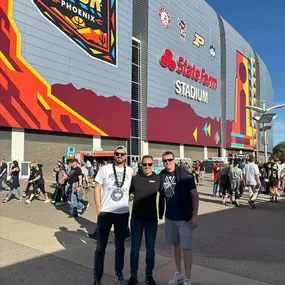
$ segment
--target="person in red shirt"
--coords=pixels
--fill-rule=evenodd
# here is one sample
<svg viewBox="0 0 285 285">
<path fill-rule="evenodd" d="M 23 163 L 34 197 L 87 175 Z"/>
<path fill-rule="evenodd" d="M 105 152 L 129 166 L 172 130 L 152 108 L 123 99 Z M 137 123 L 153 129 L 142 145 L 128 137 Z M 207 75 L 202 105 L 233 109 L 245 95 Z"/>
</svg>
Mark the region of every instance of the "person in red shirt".
<svg viewBox="0 0 285 285">
<path fill-rule="evenodd" d="M 213 197 L 216 197 L 217 196 L 217 192 L 219 183 L 218 178 L 220 167 L 219 163 L 218 162 L 217 160 L 216 163 L 215 161 L 212 167 L 212 170 L 214 179 L 213 190 Z"/>
</svg>

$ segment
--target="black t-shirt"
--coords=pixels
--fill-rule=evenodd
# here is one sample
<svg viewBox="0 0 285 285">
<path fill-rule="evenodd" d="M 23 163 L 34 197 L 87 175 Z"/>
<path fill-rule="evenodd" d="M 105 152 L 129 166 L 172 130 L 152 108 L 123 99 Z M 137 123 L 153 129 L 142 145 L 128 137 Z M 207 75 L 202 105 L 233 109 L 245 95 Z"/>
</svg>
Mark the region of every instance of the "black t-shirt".
<svg viewBox="0 0 285 285">
<path fill-rule="evenodd" d="M 132 211 L 132 218 L 137 221 L 143 223 L 157 221 L 157 206 L 156 199 L 160 186 L 160 177 L 154 174 L 150 176 L 146 176 L 143 174 L 138 174 L 132 178 L 130 190 L 130 194 L 134 194 L 133 206 Z"/>
<path fill-rule="evenodd" d="M 274 179 L 278 179 L 278 164 L 274 162 L 272 163 L 271 164 L 271 177 L 269 178 Z"/>
<path fill-rule="evenodd" d="M 69 184 L 71 185 L 75 183 L 78 183 L 79 182 L 79 178 L 80 174 L 82 177 L 82 171 L 79 166 L 74 167 L 76 168 L 71 167 L 70 173 L 69 176 Z"/>
<path fill-rule="evenodd" d="M 37 170 L 34 168 L 33 167 L 30 171 L 30 173 L 29 180 L 33 180 L 36 176 Z"/>
<path fill-rule="evenodd" d="M 40 169 L 38 170 L 36 170 L 35 173 L 35 178 L 39 176 L 41 177 L 39 179 L 34 182 L 39 185 L 40 185 L 44 183 L 43 174 L 42 170 Z"/>
<path fill-rule="evenodd" d="M 0 168 L 0 176 L 4 170 L 5 169 L 6 169 L 5 173 L 2 175 L 7 175 L 7 165 L 4 161 L 4 164 L 3 162 Z"/>
</svg>

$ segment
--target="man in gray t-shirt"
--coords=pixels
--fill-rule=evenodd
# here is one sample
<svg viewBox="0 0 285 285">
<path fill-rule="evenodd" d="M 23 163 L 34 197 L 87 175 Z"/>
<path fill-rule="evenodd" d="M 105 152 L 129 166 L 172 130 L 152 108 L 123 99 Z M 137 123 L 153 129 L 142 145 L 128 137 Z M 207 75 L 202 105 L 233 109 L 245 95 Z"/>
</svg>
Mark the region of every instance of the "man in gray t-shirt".
<svg viewBox="0 0 285 285">
<path fill-rule="evenodd" d="M 243 192 L 242 189 L 242 179 L 243 181 L 242 171 L 239 167 L 238 169 L 239 163 L 236 159 L 233 164 L 233 167 L 230 167 L 229 175 L 231 184 L 231 193 L 234 193 L 234 198 L 236 199 L 232 202 L 238 207 L 240 207 L 240 205 L 239 200 Z"/>
<path fill-rule="evenodd" d="M 250 161 L 245 167 L 243 171 L 244 181 L 245 186 L 247 186 L 249 190 L 249 200 L 248 202 L 252 208 L 255 208 L 255 202 L 258 196 L 261 183 L 260 182 L 260 175 L 258 166 L 254 163 L 254 158 L 252 157 L 251 156 Z"/>
</svg>

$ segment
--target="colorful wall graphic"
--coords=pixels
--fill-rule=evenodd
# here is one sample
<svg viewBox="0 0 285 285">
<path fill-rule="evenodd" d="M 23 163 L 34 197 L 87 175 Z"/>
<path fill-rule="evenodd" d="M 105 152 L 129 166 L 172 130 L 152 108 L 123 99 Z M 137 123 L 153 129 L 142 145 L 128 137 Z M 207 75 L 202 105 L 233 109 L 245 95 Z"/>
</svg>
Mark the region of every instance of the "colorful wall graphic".
<svg viewBox="0 0 285 285">
<path fill-rule="evenodd" d="M 251 56 L 249 54 L 246 56 L 237 51 L 236 54 L 236 85 L 235 108 L 235 113 L 234 122 L 227 122 L 227 129 L 231 130 L 231 132 L 227 132 L 228 134 L 228 140 L 230 140 L 230 146 L 233 148 L 252 149 L 256 149 L 256 124 L 252 117 L 256 114 L 252 111 L 245 109 L 245 106 L 255 106 L 256 100 L 256 66 L 255 59 Z"/>
<path fill-rule="evenodd" d="M 53 24 L 87 53 L 93 57 L 107 62 L 116 65 L 116 0 L 51 0 L 32 0 L 44 17 Z"/>
<path fill-rule="evenodd" d="M 62 77 L 53 76 L 58 83 L 51 84 L 22 56 L 21 45 L 21 35 L 13 18 L 12 0 L 4 0 L 0 2 L 0 106 L 0 125 L 14 127 L 87 134 L 100 136 L 129 137 L 130 129 L 130 118 L 131 106 L 129 100 L 123 100 L 115 96 L 110 96 L 106 97 L 97 95 L 92 89 L 78 88 L 72 83 L 66 84 L 60 83 L 65 74 L 61 73 Z M 116 116 L 120 116 L 120 126 L 116 125 L 112 121 L 105 118 L 110 114 Z M 40 65 L 46 64 L 55 65 L 54 58 L 42 62 L 39 61 Z M 40 69 L 51 74 L 58 74 L 55 69 L 50 68 Z M 45 5 L 48 1 L 39 1 L 38 4 Z M 76 81 L 76 74 L 68 76 Z M 110 1 L 110 6 L 115 5 L 114 1 Z M 49 1 L 58 4 L 60 1 Z M 43 48 L 42 52 L 45 56 L 46 52 Z M 82 53 L 84 57 L 91 58 Z M 93 62 L 100 64 L 97 60 Z M 116 70 L 119 68 L 111 67 Z M 60 66 L 60 60 L 57 65 Z M 36 11 L 38 10 L 32 5 Z M 94 79 L 96 83 L 96 77 Z"/>
</svg>

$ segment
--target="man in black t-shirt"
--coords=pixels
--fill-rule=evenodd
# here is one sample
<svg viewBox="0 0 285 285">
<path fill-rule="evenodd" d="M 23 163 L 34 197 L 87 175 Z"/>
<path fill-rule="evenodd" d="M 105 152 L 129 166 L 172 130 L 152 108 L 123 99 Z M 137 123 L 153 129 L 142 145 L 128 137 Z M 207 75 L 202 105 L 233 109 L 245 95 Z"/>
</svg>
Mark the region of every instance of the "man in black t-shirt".
<svg viewBox="0 0 285 285">
<path fill-rule="evenodd" d="M 150 155 L 146 155 L 142 159 L 141 167 L 142 171 L 138 172 L 138 174 L 132 178 L 130 189 L 129 193 L 134 195 L 131 219 L 131 276 L 128 284 L 131 285 L 138 283 L 137 275 L 139 260 L 139 254 L 143 232 L 145 233 L 146 247 L 146 262 L 145 283 L 152 285 L 156 284 L 152 276 L 155 262 L 155 244 L 158 224 L 157 217 L 157 205 L 156 201 L 157 194 L 160 188 L 160 176 L 156 175 L 153 171 L 154 164 L 153 159 Z"/>
<path fill-rule="evenodd" d="M 7 182 L 7 171 L 8 167 L 6 163 L 4 158 L 3 157 L 0 161 L 1 162 L 0 171 L 0 193 L 2 190 L 2 184 L 3 182 L 8 186 L 8 190 L 10 188 L 8 183 Z"/>
<path fill-rule="evenodd" d="M 69 176 L 69 191 L 71 195 L 71 204 L 70 202 L 71 210 L 71 215 L 74 217 L 78 217 L 78 209 L 84 210 L 82 209 L 87 209 L 89 205 L 89 202 L 84 201 L 80 199 L 79 199 L 78 195 L 82 187 L 82 171 L 78 164 L 78 161 L 79 160 L 75 159 L 71 161 L 71 168 Z"/>
</svg>

